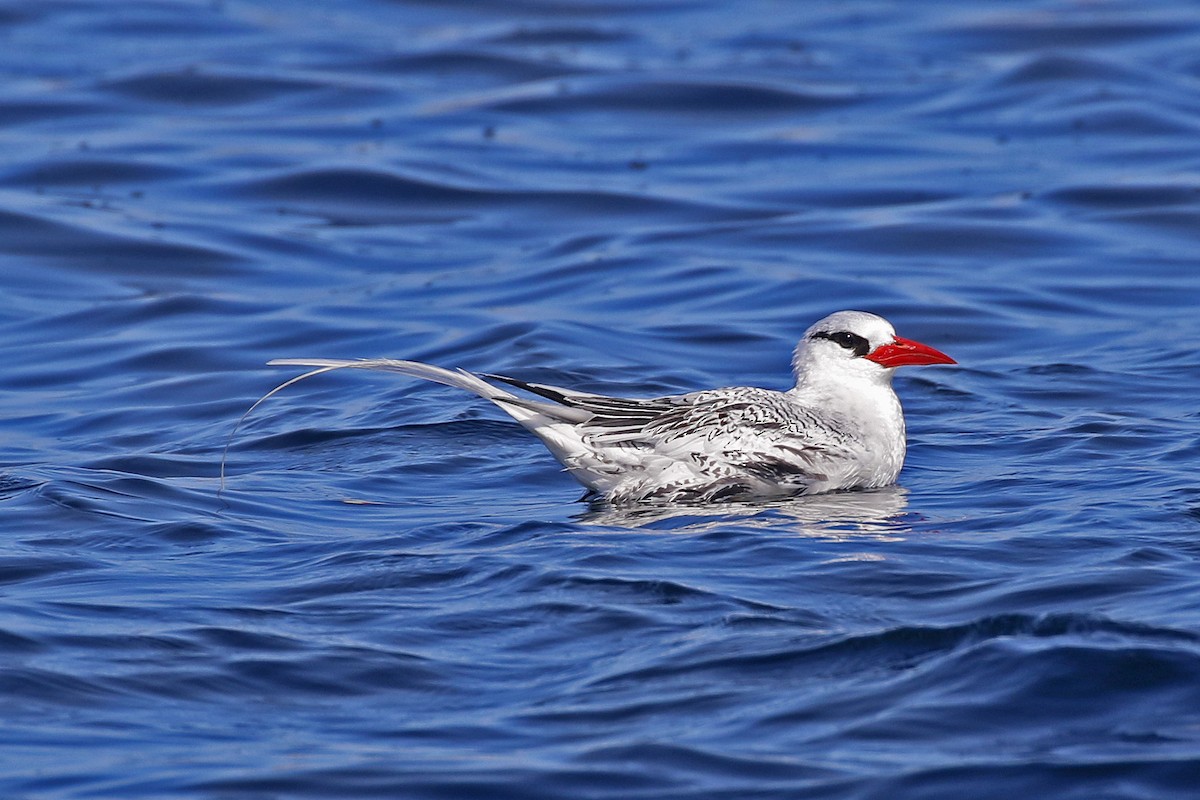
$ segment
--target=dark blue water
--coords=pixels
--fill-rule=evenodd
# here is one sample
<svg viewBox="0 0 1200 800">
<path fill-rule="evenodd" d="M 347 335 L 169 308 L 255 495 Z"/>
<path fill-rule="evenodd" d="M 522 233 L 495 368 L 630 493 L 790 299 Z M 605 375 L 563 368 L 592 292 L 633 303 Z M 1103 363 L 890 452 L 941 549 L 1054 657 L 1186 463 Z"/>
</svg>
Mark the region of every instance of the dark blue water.
<svg viewBox="0 0 1200 800">
<path fill-rule="evenodd" d="M 1200 775 L 1200 8 L 1188 2 L 540 2 L 21 2 L 0 8 L 0 796 L 7 798 L 978 798 L 1169 799 L 1196 796 Z M 292 371 L 264 367 L 270 357 L 402 356 L 616 394 L 645 395 L 743 383 L 785 388 L 791 347 L 810 322 L 841 307 L 871 310 L 958 359 L 961 366 L 903 371 L 896 382 L 909 414 L 910 454 L 898 488 L 767 505 L 623 511 L 576 502 L 580 489 L 533 439 L 472 396 L 388 375 L 332 374 L 292 387 L 257 409 L 232 442 L 225 491 L 217 496 L 221 450 L 242 411 Z"/>
</svg>

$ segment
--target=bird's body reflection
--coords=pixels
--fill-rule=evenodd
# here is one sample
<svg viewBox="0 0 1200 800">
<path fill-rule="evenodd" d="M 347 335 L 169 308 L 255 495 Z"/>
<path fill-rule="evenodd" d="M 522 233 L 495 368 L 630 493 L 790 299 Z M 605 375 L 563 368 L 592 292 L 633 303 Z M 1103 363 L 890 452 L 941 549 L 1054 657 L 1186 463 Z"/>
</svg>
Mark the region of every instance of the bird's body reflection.
<svg viewBox="0 0 1200 800">
<path fill-rule="evenodd" d="M 760 527 L 780 531 L 789 529 L 799 536 L 837 537 L 858 535 L 889 536 L 901 535 L 907 530 L 906 513 L 908 491 L 901 486 L 893 485 L 872 490 L 838 492 L 772 500 L 700 505 L 640 504 L 633 506 L 612 504 L 602 500 L 592 500 L 587 510 L 576 517 L 576 521 L 589 525 L 619 528 L 650 528 L 692 533 L 723 527 L 735 522 L 738 527 Z"/>
</svg>

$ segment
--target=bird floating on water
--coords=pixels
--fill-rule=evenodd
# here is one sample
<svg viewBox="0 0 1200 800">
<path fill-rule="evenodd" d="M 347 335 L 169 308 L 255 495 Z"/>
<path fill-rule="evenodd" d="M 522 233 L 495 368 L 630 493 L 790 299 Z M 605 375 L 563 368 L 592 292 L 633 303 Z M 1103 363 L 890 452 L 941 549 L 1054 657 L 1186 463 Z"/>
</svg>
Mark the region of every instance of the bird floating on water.
<svg viewBox="0 0 1200 800">
<path fill-rule="evenodd" d="M 275 392 L 311 376 L 343 368 L 390 371 L 471 391 L 495 404 L 540 439 L 571 474 L 593 493 L 613 502 L 694 503 L 776 497 L 885 486 L 895 483 L 906 453 L 905 421 L 891 381 L 896 367 L 956 363 L 952 358 L 929 346 L 897 336 L 892 325 L 880 316 L 860 311 L 838 311 L 810 326 L 796 348 L 792 362 L 797 385 L 785 392 L 749 387 L 731 387 L 644 399 L 604 396 L 495 375 L 448 369 L 420 362 L 388 359 L 275 359 L 268 364 L 316 368 L 280 385 L 257 402 L 247 414 Z"/>
</svg>

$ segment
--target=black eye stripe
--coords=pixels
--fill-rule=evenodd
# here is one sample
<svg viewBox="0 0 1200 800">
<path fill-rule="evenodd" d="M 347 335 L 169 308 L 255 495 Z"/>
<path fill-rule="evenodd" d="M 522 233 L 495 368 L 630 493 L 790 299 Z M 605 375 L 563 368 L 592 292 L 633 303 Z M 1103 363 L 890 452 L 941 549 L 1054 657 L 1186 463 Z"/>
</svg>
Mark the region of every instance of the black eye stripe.
<svg viewBox="0 0 1200 800">
<path fill-rule="evenodd" d="M 812 339 L 827 339 L 832 341 L 844 348 L 851 351 L 858 357 L 865 356 L 870 350 L 870 345 L 867 339 L 857 334 L 847 331 L 830 332 L 824 331 L 818 331 L 812 335 Z"/>
</svg>

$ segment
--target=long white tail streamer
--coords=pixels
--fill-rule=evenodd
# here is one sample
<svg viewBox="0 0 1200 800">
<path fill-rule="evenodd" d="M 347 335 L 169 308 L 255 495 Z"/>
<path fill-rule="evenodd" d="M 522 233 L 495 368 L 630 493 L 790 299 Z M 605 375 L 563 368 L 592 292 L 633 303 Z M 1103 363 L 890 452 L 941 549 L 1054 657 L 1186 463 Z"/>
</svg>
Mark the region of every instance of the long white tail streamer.
<svg viewBox="0 0 1200 800">
<path fill-rule="evenodd" d="M 228 437 L 222 453 L 220 465 L 220 474 L 219 491 L 223 491 L 225 486 L 227 456 L 236 434 L 240 427 L 250 414 L 260 405 L 275 394 L 292 385 L 313 376 L 334 370 L 341 367 L 331 365 L 316 369 L 292 378 L 277 386 L 261 397 L 241 415 Z"/>
<path fill-rule="evenodd" d="M 316 368 L 283 382 L 265 394 L 249 407 L 239 419 L 230 433 L 222 453 L 220 465 L 220 491 L 225 487 L 227 456 L 236 434 L 247 417 L 264 402 L 279 392 L 299 382 L 324 373 L 345 368 L 394 372 L 466 390 L 492 401 L 518 401 L 514 395 L 464 370 L 450 370 L 419 362 L 382 358 L 369 359 L 275 359 L 268 362 L 269 366 L 303 366 Z"/>
</svg>

